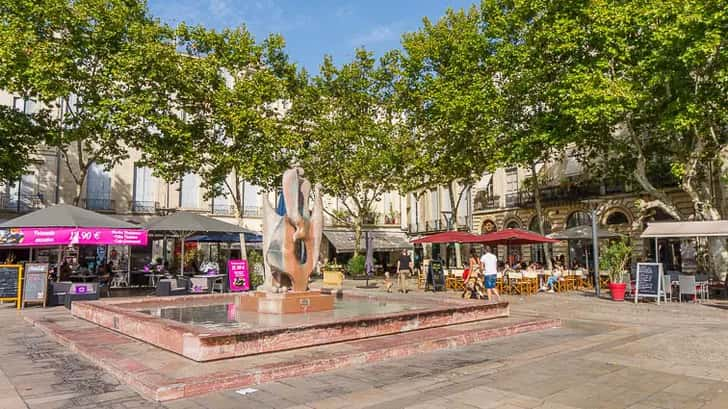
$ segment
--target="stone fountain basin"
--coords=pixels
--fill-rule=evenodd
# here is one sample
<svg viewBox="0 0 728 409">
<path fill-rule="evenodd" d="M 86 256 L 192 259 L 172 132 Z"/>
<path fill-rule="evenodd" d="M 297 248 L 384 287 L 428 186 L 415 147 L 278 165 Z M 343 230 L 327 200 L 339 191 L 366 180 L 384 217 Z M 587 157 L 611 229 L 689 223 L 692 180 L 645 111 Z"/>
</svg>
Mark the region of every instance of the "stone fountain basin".
<svg viewBox="0 0 728 409">
<path fill-rule="evenodd" d="M 509 316 L 508 302 L 493 302 L 402 295 L 386 295 L 372 296 L 357 293 L 347 294 L 336 302 L 332 311 L 290 314 L 264 314 L 247 311 L 239 308 L 251 294 L 232 294 L 228 293 L 171 297 L 145 297 L 78 302 L 72 303 L 72 314 L 77 317 L 200 362 L 286 350 L 445 326 Z"/>
</svg>

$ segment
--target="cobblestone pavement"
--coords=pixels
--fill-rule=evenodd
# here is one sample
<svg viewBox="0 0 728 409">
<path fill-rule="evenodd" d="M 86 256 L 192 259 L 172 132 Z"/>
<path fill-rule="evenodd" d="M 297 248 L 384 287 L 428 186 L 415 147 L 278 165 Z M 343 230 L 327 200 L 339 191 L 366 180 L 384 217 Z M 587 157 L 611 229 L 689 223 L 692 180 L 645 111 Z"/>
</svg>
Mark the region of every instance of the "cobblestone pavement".
<svg viewBox="0 0 728 409">
<path fill-rule="evenodd" d="M 665 305 L 616 303 L 575 294 L 544 294 L 525 298 L 511 297 L 512 316 L 544 316 L 564 319 L 567 324 L 562 328 L 498 339 L 454 350 L 432 353 L 256 386 L 254 392 L 244 395 L 231 391 L 160 404 L 147 401 L 111 377 L 44 336 L 10 308 L 0 308 L 3 333 L 0 344 L 0 409 L 31 408 L 147 408 L 188 409 L 263 408 L 560 408 L 700 408 L 707 409 L 728 408 L 728 368 L 725 364 L 728 353 L 728 311 L 723 304 L 704 305 L 684 304 Z"/>
</svg>

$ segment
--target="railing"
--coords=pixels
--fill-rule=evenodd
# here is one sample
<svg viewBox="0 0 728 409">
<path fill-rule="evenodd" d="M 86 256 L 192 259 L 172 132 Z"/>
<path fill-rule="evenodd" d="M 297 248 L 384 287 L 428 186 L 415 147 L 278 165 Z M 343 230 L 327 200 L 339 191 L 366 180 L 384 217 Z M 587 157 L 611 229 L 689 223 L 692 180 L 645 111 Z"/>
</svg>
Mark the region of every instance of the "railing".
<svg viewBox="0 0 728 409">
<path fill-rule="evenodd" d="M 0 196 L 0 208 L 6 211 L 22 213 L 23 212 L 27 212 L 41 208 L 45 206 L 44 196 L 41 194 L 23 194 L 19 195 L 15 194 L 5 194 Z"/>
<path fill-rule="evenodd" d="M 236 208 L 234 205 L 222 204 L 212 204 L 210 211 L 213 215 L 234 216 L 236 213 Z"/>
<path fill-rule="evenodd" d="M 262 217 L 262 207 L 256 206 L 246 206 L 244 209 L 243 213 L 244 217 Z"/>
<path fill-rule="evenodd" d="M 474 200 L 474 211 L 478 211 L 492 209 L 496 209 L 500 207 L 500 196 L 496 195 L 491 195 L 487 190 L 481 190 L 476 192 Z"/>
<path fill-rule="evenodd" d="M 82 206 L 86 209 L 97 211 L 111 211 L 115 210 L 115 201 L 108 198 L 86 198 L 82 200 Z"/>
<path fill-rule="evenodd" d="M 133 201 L 131 206 L 131 210 L 133 213 L 152 214 L 157 213 L 160 207 L 159 202 L 151 201 Z"/>
</svg>

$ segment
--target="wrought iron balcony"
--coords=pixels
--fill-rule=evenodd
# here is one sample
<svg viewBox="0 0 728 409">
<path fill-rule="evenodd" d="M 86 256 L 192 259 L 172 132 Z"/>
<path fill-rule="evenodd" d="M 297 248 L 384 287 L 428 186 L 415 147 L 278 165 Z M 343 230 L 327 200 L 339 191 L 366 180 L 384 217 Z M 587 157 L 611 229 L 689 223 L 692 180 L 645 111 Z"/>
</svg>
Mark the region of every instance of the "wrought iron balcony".
<svg viewBox="0 0 728 409">
<path fill-rule="evenodd" d="M 45 200 L 42 194 L 4 194 L 0 196 L 0 208 L 6 211 L 21 213 L 28 212 L 45 207 Z"/>
<path fill-rule="evenodd" d="M 480 190 L 475 193 L 474 202 L 474 211 L 479 211 L 483 210 L 496 209 L 500 207 L 500 196 L 491 194 L 486 190 Z"/>
<path fill-rule="evenodd" d="M 108 198 L 86 198 L 82 200 L 82 205 L 85 209 L 97 211 L 114 211 L 116 207 L 115 206 L 115 201 Z"/>
<path fill-rule="evenodd" d="M 159 202 L 151 201 L 133 201 L 131 206 L 131 210 L 133 213 L 148 214 L 154 214 L 158 212 L 160 207 Z"/>
<path fill-rule="evenodd" d="M 210 211 L 213 215 L 230 216 L 234 216 L 236 213 L 236 208 L 234 205 L 224 204 L 212 204 Z"/>
</svg>

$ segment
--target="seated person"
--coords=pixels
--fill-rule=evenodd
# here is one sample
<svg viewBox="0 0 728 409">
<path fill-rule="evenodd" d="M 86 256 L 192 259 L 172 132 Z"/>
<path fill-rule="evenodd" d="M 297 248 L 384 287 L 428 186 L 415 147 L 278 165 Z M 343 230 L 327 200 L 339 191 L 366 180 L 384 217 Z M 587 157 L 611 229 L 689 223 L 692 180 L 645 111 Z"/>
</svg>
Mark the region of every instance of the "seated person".
<svg viewBox="0 0 728 409">
<path fill-rule="evenodd" d="M 554 292 L 554 285 L 559 281 L 562 274 L 562 269 L 558 266 L 554 266 L 548 279 L 545 285 L 541 287 L 540 291 L 545 291 L 553 293 Z"/>
<path fill-rule="evenodd" d="M 70 281 L 70 276 L 72 272 L 71 268 L 69 264 L 66 260 L 64 260 L 61 265 L 59 269 L 59 280 L 62 281 Z"/>
</svg>

